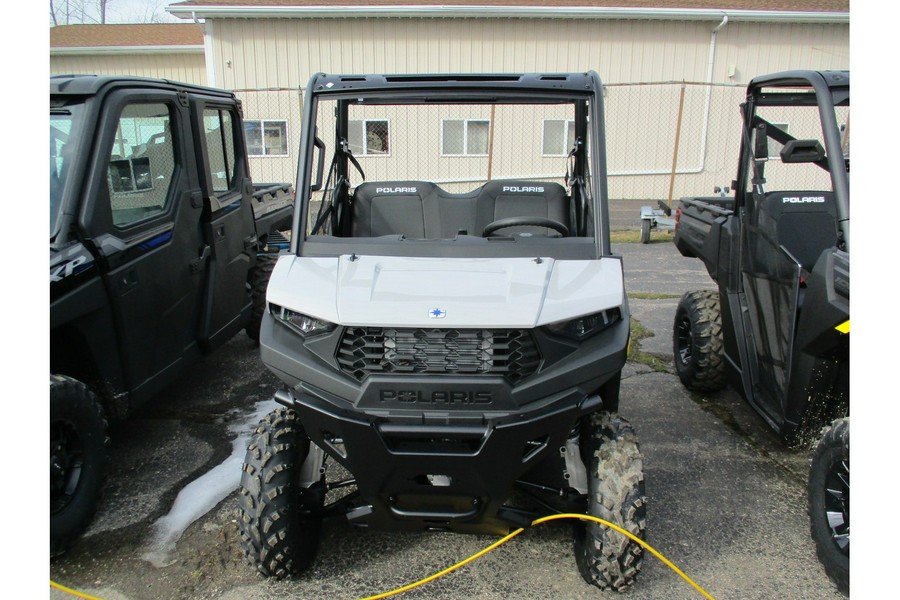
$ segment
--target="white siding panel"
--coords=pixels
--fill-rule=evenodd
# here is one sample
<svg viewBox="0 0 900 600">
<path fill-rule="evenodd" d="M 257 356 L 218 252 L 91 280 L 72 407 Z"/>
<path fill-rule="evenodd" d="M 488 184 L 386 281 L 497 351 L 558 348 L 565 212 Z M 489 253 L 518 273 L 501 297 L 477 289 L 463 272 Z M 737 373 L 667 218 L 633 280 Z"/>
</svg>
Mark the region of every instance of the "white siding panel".
<svg viewBox="0 0 900 600">
<path fill-rule="evenodd" d="M 645 82 L 701 82 L 707 79 L 712 31 L 719 22 L 633 20 L 602 21 L 586 19 L 388 19 L 350 18 L 346 19 L 224 19 L 215 21 L 213 50 L 220 86 L 233 89 L 276 88 L 304 88 L 311 74 L 320 71 L 332 73 L 539 72 L 596 70 L 606 84 Z M 790 69 L 849 69 L 849 25 L 749 23 L 731 22 L 722 27 L 716 35 L 712 82 L 735 87 L 704 88 L 687 85 L 673 196 L 711 193 L 713 185 L 729 185 L 736 172 L 739 131 L 738 105 L 747 82 L 756 75 Z M 667 199 L 676 133 L 679 85 L 657 86 L 609 87 L 606 105 L 611 198 Z M 495 166 L 495 175 L 509 167 L 500 161 Z M 373 170 L 378 170 L 378 158 L 369 158 Z"/>
<path fill-rule="evenodd" d="M 687 22 L 495 19 L 491 20 L 440 19 L 245 20 L 235 19 L 215 22 L 217 63 L 227 87 L 286 87 L 303 85 L 310 74 L 317 71 L 353 73 L 380 72 L 428 72 L 579 71 L 596 68 L 607 82 L 701 79 L 705 74 L 710 24 Z"/>
<path fill-rule="evenodd" d="M 745 83 L 757 75 L 785 70 L 802 69 L 813 69 L 824 70 L 849 68 L 849 26 L 816 24 L 772 25 L 738 23 L 728 25 L 719 32 L 714 77 L 714 82 L 734 82 Z M 726 69 L 733 64 L 736 68 L 735 79 L 728 79 Z"/>
<path fill-rule="evenodd" d="M 50 60 L 50 75 L 65 74 L 129 75 L 168 79 L 190 83 L 206 85 L 205 59 L 201 52 L 196 54 L 106 54 L 84 55 L 51 55 Z"/>
</svg>

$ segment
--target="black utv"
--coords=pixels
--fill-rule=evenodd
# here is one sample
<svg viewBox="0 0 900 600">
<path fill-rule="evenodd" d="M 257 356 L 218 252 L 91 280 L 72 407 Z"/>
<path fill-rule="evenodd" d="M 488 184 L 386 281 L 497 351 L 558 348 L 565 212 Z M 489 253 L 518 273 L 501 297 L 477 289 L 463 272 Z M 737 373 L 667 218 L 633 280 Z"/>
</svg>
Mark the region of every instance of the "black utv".
<svg viewBox="0 0 900 600">
<path fill-rule="evenodd" d="M 51 555 L 65 551 L 86 528 L 97 508 L 107 456 L 107 422 L 122 418 L 170 384 L 187 365 L 215 349 L 244 328 L 252 338 L 258 337 L 265 286 L 282 238 L 276 231 L 288 228 L 293 204 L 290 184 L 253 187 L 249 175 L 239 101 L 229 92 L 174 82 L 131 77 L 59 76 L 50 78 L 50 519 Z"/>
<path fill-rule="evenodd" d="M 849 314 L 850 285 L 849 228 L 849 133 L 850 79 L 848 71 L 792 71 L 757 77 L 750 82 L 741 112 L 743 120 L 741 152 L 733 198 L 684 198 L 677 212 L 674 242 L 683 255 L 702 259 L 719 289 L 690 292 L 683 297 L 676 311 L 673 334 L 675 365 L 682 382 L 690 389 L 706 392 L 719 390 L 729 382 L 776 431 L 792 444 L 803 445 L 820 440 L 813 454 L 808 487 L 812 534 L 825 569 L 845 594 L 849 588 Z"/>
</svg>

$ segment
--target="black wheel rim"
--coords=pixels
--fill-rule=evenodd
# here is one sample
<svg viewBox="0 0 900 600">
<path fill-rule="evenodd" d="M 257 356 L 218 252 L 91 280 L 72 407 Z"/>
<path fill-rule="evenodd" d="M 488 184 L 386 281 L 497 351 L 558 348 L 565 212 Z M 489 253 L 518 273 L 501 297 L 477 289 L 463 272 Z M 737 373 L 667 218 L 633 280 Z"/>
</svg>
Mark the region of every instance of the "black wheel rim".
<svg viewBox="0 0 900 600">
<path fill-rule="evenodd" d="M 687 365 L 692 357 L 692 346 L 691 323 L 688 316 L 684 314 L 678 323 L 676 333 L 676 354 L 682 365 Z"/>
<path fill-rule="evenodd" d="M 825 485 L 825 500 L 824 504 L 825 518 L 831 533 L 832 540 L 842 554 L 849 556 L 850 529 L 849 520 L 849 504 L 850 500 L 849 477 L 849 460 L 836 460 L 831 466 L 827 475 Z"/>
<path fill-rule="evenodd" d="M 68 505 L 75 493 L 82 476 L 84 464 L 84 454 L 82 440 L 73 424 L 63 421 L 51 423 L 50 434 L 50 506 L 51 514 L 57 513 Z"/>
</svg>

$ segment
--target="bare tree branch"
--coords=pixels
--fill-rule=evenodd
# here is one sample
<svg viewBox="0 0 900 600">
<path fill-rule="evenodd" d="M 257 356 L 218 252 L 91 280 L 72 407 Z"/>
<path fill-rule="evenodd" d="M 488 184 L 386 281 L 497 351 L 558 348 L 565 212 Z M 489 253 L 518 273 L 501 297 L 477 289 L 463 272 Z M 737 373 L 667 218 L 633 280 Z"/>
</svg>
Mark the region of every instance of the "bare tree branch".
<svg viewBox="0 0 900 600">
<path fill-rule="evenodd" d="M 84 24 L 133 23 L 161 23 L 178 21 L 166 14 L 164 8 L 171 0 L 144 0 L 144 2 L 121 2 L 117 0 L 50 0 L 50 20 L 52 26 L 75 24 L 80 23 Z"/>
</svg>

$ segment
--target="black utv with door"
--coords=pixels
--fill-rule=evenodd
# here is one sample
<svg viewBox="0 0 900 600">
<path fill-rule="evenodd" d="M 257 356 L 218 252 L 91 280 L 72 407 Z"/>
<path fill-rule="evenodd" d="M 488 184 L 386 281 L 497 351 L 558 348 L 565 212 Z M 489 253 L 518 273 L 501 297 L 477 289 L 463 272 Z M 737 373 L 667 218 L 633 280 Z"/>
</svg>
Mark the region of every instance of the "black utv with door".
<svg viewBox="0 0 900 600">
<path fill-rule="evenodd" d="M 729 382 L 770 425 L 791 444 L 808 445 L 820 439 L 812 458 L 808 487 L 812 534 L 825 569 L 843 592 L 849 589 L 849 310 L 850 286 L 849 235 L 849 71 L 792 71 L 757 77 L 750 82 L 742 109 L 743 127 L 740 158 L 733 199 L 685 198 L 677 210 L 674 242 L 684 256 L 701 258 L 719 289 L 690 292 L 681 299 L 674 321 L 673 344 L 677 374 L 689 389 L 705 392 L 719 390 Z"/>
<path fill-rule="evenodd" d="M 65 551 L 87 527 L 98 505 L 107 455 L 107 422 L 122 418 L 170 384 L 186 366 L 218 347 L 242 329 L 257 339 L 264 299 L 261 295 L 278 250 L 279 231 L 289 224 L 293 204 L 290 184 L 252 187 L 245 148 L 240 103 L 232 93 L 175 82 L 129 77 L 59 76 L 50 78 L 50 509 L 51 555 Z"/>
</svg>

